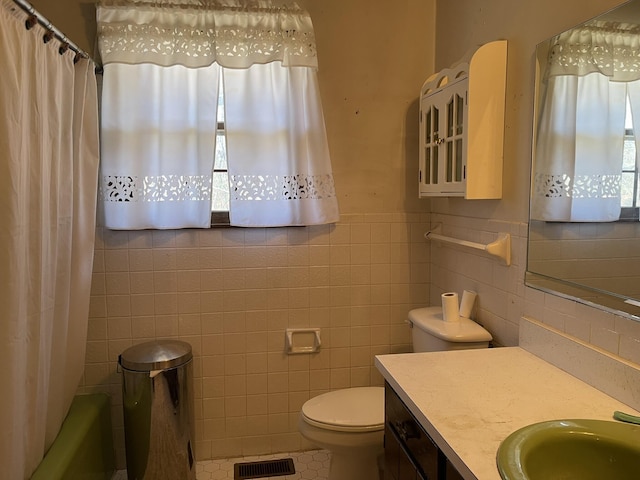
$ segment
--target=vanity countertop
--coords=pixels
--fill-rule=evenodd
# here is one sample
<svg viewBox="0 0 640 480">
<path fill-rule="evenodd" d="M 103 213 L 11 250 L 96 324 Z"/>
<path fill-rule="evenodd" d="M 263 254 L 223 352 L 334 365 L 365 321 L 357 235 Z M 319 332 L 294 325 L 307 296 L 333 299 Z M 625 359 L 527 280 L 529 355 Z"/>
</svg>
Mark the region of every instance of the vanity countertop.
<svg viewBox="0 0 640 480">
<path fill-rule="evenodd" d="M 497 450 L 502 440 L 517 429 L 533 423 L 555 419 L 586 418 L 611 420 L 615 409 L 638 415 L 635 410 L 519 347 L 385 355 L 376 356 L 375 365 L 428 433 L 465 479 L 500 480 L 495 461 Z"/>
</svg>

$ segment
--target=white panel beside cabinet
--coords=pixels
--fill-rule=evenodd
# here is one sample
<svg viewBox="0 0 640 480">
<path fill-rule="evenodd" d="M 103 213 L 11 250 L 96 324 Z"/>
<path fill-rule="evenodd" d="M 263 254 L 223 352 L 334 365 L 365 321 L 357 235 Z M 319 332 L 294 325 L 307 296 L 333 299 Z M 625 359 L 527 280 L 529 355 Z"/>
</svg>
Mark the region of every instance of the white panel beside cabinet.
<svg viewBox="0 0 640 480">
<path fill-rule="evenodd" d="M 485 44 L 457 64 L 428 78 L 421 89 L 420 102 L 420 154 L 419 197 L 463 197 L 467 199 L 500 199 L 502 195 L 503 155 L 507 40 L 500 40 Z"/>
</svg>

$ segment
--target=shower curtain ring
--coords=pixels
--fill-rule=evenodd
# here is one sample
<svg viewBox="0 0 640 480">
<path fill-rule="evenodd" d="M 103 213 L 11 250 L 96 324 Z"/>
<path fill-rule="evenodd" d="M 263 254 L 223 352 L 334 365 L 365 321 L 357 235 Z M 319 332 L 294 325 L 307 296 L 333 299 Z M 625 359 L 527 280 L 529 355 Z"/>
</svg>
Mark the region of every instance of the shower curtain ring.
<svg viewBox="0 0 640 480">
<path fill-rule="evenodd" d="M 54 37 L 54 32 L 50 30 L 43 35 L 43 41 L 45 44 L 52 40 Z"/>
<path fill-rule="evenodd" d="M 35 15 L 31 15 L 26 19 L 25 23 L 25 27 L 28 31 L 29 30 L 34 27 L 37 23 L 37 18 Z"/>
</svg>

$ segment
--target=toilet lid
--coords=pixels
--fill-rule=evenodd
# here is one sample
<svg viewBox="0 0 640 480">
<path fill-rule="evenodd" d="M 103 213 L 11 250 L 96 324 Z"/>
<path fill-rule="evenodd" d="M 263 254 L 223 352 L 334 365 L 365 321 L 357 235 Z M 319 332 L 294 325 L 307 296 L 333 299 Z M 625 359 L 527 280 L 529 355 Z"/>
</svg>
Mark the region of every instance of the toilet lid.
<svg viewBox="0 0 640 480">
<path fill-rule="evenodd" d="M 370 431 L 379 430 L 384 427 L 384 387 L 356 387 L 333 391 L 312 398 L 305 403 L 302 408 L 302 414 L 306 421 L 312 425 L 331 430 L 346 431 Z"/>
<path fill-rule="evenodd" d="M 472 320 L 462 317 L 458 321 L 451 322 L 443 321 L 442 307 L 427 307 L 415 309 L 410 311 L 408 317 L 413 326 L 418 328 L 436 337 L 449 342 L 462 343 L 488 342 L 492 340 L 491 334 L 479 324 Z"/>
</svg>

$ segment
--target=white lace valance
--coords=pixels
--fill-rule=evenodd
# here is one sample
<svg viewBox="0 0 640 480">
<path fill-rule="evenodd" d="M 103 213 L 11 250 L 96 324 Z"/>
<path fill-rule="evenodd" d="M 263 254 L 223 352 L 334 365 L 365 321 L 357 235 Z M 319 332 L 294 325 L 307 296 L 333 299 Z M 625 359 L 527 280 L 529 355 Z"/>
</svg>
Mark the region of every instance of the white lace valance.
<svg viewBox="0 0 640 480">
<path fill-rule="evenodd" d="M 317 67 L 316 47 L 312 24 L 309 14 L 295 4 L 288 7 L 270 7 L 263 4 L 242 7 L 232 5 L 206 4 L 170 4 L 154 2 L 116 1 L 103 1 L 97 8 L 99 48 L 103 64 L 116 63 L 136 64 L 151 63 L 162 66 L 181 65 L 193 68 L 208 66 L 215 62 L 226 68 L 247 68 L 253 64 L 263 64 L 277 61 L 286 66 Z"/>
<path fill-rule="evenodd" d="M 550 48 L 548 76 L 565 75 L 573 75 L 582 76 L 592 73 L 598 72 L 608 77 L 612 80 L 626 82 L 640 79 L 640 29 L 638 25 L 593 21 L 579 27 L 558 35 Z"/>
</svg>

